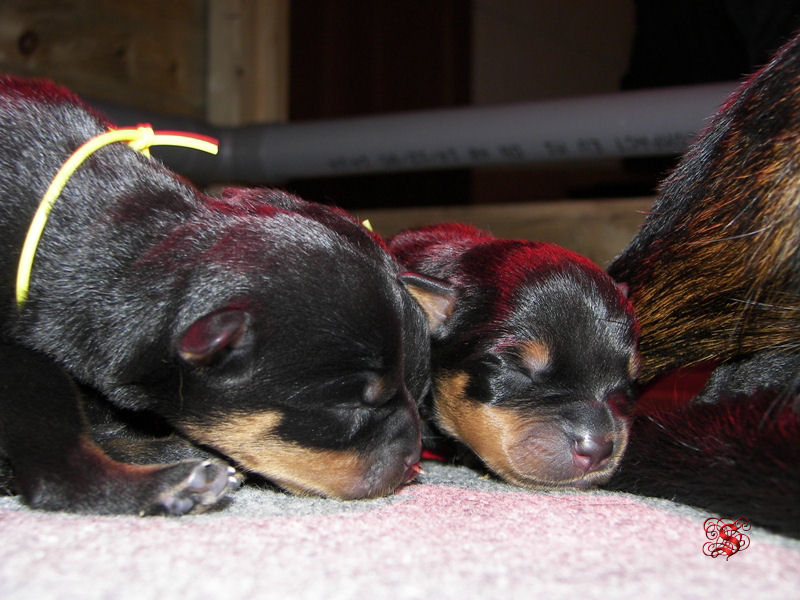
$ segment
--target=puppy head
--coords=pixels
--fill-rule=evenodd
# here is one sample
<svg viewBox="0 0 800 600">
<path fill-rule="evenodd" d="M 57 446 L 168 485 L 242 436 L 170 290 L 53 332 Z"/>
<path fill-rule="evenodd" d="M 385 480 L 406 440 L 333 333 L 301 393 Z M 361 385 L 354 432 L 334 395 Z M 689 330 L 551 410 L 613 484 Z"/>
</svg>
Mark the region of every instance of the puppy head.
<svg viewBox="0 0 800 600">
<path fill-rule="evenodd" d="M 332 211 L 324 211 L 312 218 L 298 210 L 265 210 L 250 196 L 246 214 L 227 221 L 189 273 L 187 302 L 181 307 L 171 345 L 180 381 L 167 381 L 161 402 L 170 421 L 190 438 L 227 455 L 247 471 L 257 473 L 290 491 L 347 499 L 380 496 L 391 492 L 415 476 L 421 451 L 417 403 L 429 387 L 429 356 L 426 319 L 385 250 L 359 225 Z"/>
<path fill-rule="evenodd" d="M 488 275 L 470 276 L 469 258 L 463 264 L 462 281 L 452 317 L 438 333 L 434 345 L 435 382 L 434 409 L 438 424 L 447 432 L 471 448 L 491 470 L 510 482 L 527 487 L 554 486 L 586 487 L 606 481 L 617 466 L 627 442 L 628 428 L 627 407 L 632 399 L 632 385 L 637 369 L 635 323 L 626 297 L 601 270 L 584 259 L 560 249 L 537 244 L 520 247 L 494 245 L 480 251 L 492 254 Z M 487 267 L 485 255 L 479 262 Z"/>
</svg>

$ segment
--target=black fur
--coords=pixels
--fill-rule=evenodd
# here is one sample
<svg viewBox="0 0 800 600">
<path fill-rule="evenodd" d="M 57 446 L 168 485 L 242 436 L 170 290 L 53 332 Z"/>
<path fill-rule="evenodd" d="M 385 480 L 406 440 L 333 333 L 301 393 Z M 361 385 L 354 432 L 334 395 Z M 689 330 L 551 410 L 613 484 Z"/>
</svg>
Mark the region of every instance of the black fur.
<svg viewBox="0 0 800 600">
<path fill-rule="evenodd" d="M 272 190 L 231 190 L 222 198 L 206 197 L 156 162 L 119 142 L 99 149 L 73 174 L 53 208 L 34 261 L 29 299 L 20 310 L 14 302 L 14 281 L 20 249 L 33 212 L 55 172 L 78 146 L 109 127 L 70 93 L 51 84 L 0 77 L 0 309 L 2 313 L 3 363 L 0 403 L 0 465 L 6 464 L 3 479 L 33 507 L 93 512 L 183 512 L 212 505 L 235 484 L 225 460 L 296 492 L 355 498 L 387 494 L 415 475 L 420 446 L 416 401 L 428 388 L 427 328 L 424 315 L 407 290 L 395 263 L 377 239 L 345 214 Z M 111 459 L 90 436 L 123 461 L 169 463 L 137 467 Z M 87 388 L 80 394 L 70 379 Z"/>
<path fill-rule="evenodd" d="M 425 406 L 427 420 L 435 428 L 469 447 L 493 471 L 510 482 L 529 487 L 552 486 L 587 487 L 607 480 L 624 450 L 627 438 L 628 414 L 636 365 L 636 330 L 631 308 L 617 286 L 601 269 L 583 257 L 545 243 L 497 239 L 470 226 L 447 224 L 405 231 L 389 241 L 390 250 L 409 269 L 441 280 L 455 289 L 454 302 L 441 326 L 432 331 L 433 392 Z M 435 435 L 427 444 L 436 443 Z"/>
</svg>

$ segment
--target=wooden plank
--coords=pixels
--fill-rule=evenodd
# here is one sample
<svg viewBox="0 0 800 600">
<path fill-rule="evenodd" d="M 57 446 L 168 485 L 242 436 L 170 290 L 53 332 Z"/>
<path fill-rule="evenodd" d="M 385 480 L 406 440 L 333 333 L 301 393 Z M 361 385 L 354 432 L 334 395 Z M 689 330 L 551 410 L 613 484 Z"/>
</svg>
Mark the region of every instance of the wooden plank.
<svg viewBox="0 0 800 600">
<path fill-rule="evenodd" d="M 209 47 L 207 93 L 207 119 L 218 125 L 237 125 L 288 120 L 289 0 L 208 0 L 208 25 Z"/>
<path fill-rule="evenodd" d="M 376 232 L 387 237 L 407 228 L 443 222 L 459 222 L 471 224 L 504 238 L 537 240 L 556 244 L 588 257 L 596 263 L 604 267 L 624 248 L 637 231 L 652 203 L 652 198 L 598 200 L 570 200 L 535 203 L 481 205 L 362 210 L 357 213 L 358 219 L 369 219 Z"/>
<path fill-rule="evenodd" d="M 197 117 L 205 116 L 205 3 L 192 0 L 138 0 L 134 2 L 121 2 L 117 0 L 74 0 L 67 2 L 52 0 L 4 0 L 0 5 L 0 70 L 21 75 L 51 78 L 90 98 L 134 106 L 154 111 Z"/>
</svg>

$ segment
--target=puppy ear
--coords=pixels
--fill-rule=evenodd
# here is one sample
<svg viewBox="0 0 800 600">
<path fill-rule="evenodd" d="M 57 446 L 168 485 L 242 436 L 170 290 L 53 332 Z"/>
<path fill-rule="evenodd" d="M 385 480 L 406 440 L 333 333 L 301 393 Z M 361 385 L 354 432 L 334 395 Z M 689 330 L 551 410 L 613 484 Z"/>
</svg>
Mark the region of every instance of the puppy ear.
<svg viewBox="0 0 800 600">
<path fill-rule="evenodd" d="M 186 362 L 194 366 L 208 365 L 222 351 L 231 347 L 235 347 L 240 341 L 248 326 L 248 314 L 240 309 L 224 308 L 202 317 L 193 323 L 182 336 L 178 344 L 178 354 Z"/>
<path fill-rule="evenodd" d="M 456 290 L 442 281 L 411 273 L 403 273 L 398 277 L 421 308 L 427 318 L 431 333 L 435 333 L 446 321 L 452 314 L 456 298 Z"/>
</svg>

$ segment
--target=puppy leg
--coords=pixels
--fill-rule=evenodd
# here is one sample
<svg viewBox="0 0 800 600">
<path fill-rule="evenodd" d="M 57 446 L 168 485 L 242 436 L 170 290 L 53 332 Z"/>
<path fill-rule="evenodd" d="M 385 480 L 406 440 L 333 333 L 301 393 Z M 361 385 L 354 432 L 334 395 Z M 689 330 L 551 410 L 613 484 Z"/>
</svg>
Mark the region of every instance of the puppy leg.
<svg viewBox="0 0 800 600">
<path fill-rule="evenodd" d="M 232 484 L 230 467 L 217 460 L 188 460 L 171 464 L 139 466 L 115 461 L 90 439 L 77 390 L 68 376 L 49 360 L 22 347 L 0 343 L 0 363 L 4 371 L 0 384 L 0 457 L 11 465 L 13 489 L 31 506 L 39 509 L 108 514 L 181 514 L 210 507 L 223 497 Z"/>
<path fill-rule="evenodd" d="M 210 450 L 197 446 L 176 432 L 173 427 L 157 414 L 145 411 L 126 410 L 113 405 L 97 392 L 89 388 L 82 388 L 80 392 L 82 399 L 82 409 L 92 439 L 110 457 L 117 461 L 141 465 L 150 464 L 171 463 L 189 459 L 210 459 L 219 456 Z"/>
<path fill-rule="evenodd" d="M 186 440 L 177 436 L 171 436 L 163 438 L 119 437 L 96 440 L 97 445 L 101 447 L 107 455 L 117 461 L 140 465 L 171 463 L 191 459 L 197 459 L 208 460 L 214 458 L 213 454 L 192 444 Z"/>
</svg>

